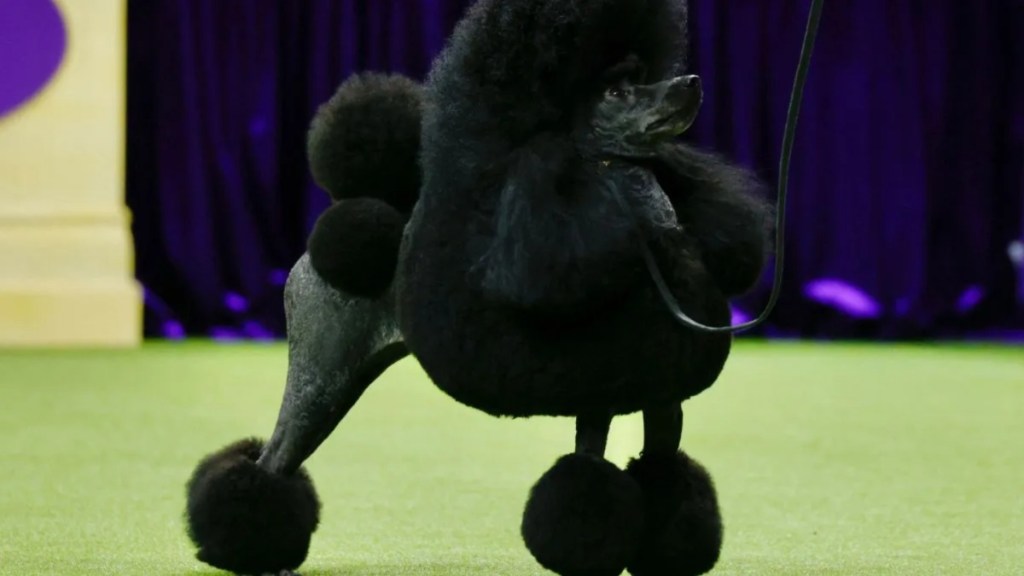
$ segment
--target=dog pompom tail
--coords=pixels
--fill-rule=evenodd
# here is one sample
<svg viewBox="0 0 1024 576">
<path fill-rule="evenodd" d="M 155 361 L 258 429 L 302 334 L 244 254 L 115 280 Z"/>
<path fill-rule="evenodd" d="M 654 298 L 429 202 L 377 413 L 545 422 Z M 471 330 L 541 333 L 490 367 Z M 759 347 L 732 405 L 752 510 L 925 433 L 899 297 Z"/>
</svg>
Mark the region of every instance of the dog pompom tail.
<svg viewBox="0 0 1024 576">
<path fill-rule="evenodd" d="M 419 163 L 421 119 L 423 110 L 423 90 L 420 84 L 400 74 L 363 73 L 352 76 L 343 82 L 330 99 L 319 107 L 312 121 L 307 137 L 307 153 L 313 178 L 336 201 L 349 198 L 368 197 L 381 200 L 403 213 L 408 213 L 418 197 L 421 177 Z"/>
</svg>

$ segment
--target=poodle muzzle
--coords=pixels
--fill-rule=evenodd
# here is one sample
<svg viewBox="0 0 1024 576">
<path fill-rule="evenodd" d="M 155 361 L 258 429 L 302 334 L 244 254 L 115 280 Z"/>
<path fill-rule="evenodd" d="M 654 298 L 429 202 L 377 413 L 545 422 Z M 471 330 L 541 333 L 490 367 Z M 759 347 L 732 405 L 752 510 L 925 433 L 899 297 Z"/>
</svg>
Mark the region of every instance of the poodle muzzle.
<svg viewBox="0 0 1024 576">
<path fill-rule="evenodd" d="M 677 77 L 654 84 L 642 87 L 637 89 L 646 92 L 651 101 L 655 102 L 652 121 L 645 127 L 645 137 L 654 139 L 669 138 L 680 135 L 692 126 L 700 109 L 703 99 L 702 82 L 696 74 Z"/>
</svg>

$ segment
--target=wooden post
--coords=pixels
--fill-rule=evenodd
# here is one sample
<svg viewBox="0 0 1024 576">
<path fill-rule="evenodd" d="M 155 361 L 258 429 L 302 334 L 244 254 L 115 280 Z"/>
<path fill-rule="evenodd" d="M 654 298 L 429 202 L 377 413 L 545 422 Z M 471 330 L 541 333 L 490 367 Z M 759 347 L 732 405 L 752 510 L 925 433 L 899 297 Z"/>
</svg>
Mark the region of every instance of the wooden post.
<svg viewBox="0 0 1024 576">
<path fill-rule="evenodd" d="M 130 229 L 130 216 L 124 202 L 124 174 L 126 67 L 126 0 L 6 0 L 0 4 L 0 19 L 24 18 L 9 25 L 29 28 L 37 43 L 57 28 L 63 50 L 53 70 L 25 101 L 0 113 L 0 232 L 0 347 L 137 346 L 142 336 L 142 292 L 134 277 L 134 250 Z M 30 45 L 21 48 L 6 45 L 0 59 L 0 83 L 6 82 L 4 61 L 38 48 Z M 48 11 L 58 19 L 42 17 Z"/>
</svg>

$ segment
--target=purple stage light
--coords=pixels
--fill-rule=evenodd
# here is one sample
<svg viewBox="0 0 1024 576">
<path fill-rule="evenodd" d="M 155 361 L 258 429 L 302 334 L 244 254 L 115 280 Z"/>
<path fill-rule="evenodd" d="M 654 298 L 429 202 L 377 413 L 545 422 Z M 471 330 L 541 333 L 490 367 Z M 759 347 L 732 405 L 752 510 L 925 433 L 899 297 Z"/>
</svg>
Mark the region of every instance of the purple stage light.
<svg viewBox="0 0 1024 576">
<path fill-rule="evenodd" d="M 750 316 L 740 309 L 733 306 L 731 309 L 731 323 L 734 325 L 742 324 L 747 322 L 751 320 Z"/>
<path fill-rule="evenodd" d="M 248 308 L 248 301 L 242 296 L 236 293 L 227 293 L 225 296 L 225 304 L 228 309 L 236 313 L 244 313 Z"/>
<path fill-rule="evenodd" d="M 818 303 L 837 309 L 847 315 L 859 319 L 877 318 L 881 313 L 881 306 L 875 299 L 859 288 L 847 282 L 836 279 L 820 279 L 809 282 L 805 286 L 804 293 L 807 298 Z"/>
<path fill-rule="evenodd" d="M 288 271 L 281 269 L 274 269 L 270 271 L 269 277 L 269 281 L 271 285 L 276 286 L 285 286 L 288 276 Z"/>
<path fill-rule="evenodd" d="M 963 314 L 968 312 L 980 303 L 985 294 L 985 290 L 980 286 L 976 285 L 972 285 L 964 291 L 958 300 L 956 307 L 957 311 Z"/>
<path fill-rule="evenodd" d="M 186 331 L 181 323 L 171 320 L 169 321 L 165 321 L 162 325 L 162 333 L 165 338 L 175 340 L 180 340 L 186 338 Z"/>
</svg>

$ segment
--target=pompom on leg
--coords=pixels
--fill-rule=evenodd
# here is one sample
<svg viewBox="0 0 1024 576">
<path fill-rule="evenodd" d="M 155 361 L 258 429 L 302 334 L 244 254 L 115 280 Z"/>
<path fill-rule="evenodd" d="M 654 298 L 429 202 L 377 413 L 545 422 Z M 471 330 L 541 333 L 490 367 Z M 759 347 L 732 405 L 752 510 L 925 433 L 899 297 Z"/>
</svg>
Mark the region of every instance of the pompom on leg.
<svg viewBox="0 0 1024 576">
<path fill-rule="evenodd" d="M 189 537 L 198 548 L 196 557 L 203 562 L 217 568 L 239 574 L 254 575 L 287 573 L 301 565 L 306 559 L 311 538 L 319 523 L 320 503 L 312 482 L 305 470 L 301 469 L 288 476 L 271 473 L 257 465 L 264 443 L 257 439 L 246 439 L 234 443 L 204 458 L 197 467 L 187 485 L 187 505 L 186 516 Z"/>
<path fill-rule="evenodd" d="M 644 528 L 643 495 L 636 482 L 613 464 L 599 457 L 579 453 L 563 456 L 533 487 L 523 516 L 522 535 L 528 549 L 542 566 L 562 576 L 619 576 L 639 547 Z"/>
<path fill-rule="evenodd" d="M 701 464 L 680 451 L 645 454 L 629 463 L 625 472 L 641 486 L 645 503 L 646 522 L 645 533 L 638 554 L 629 562 L 628 571 L 634 576 L 695 576 L 709 572 L 718 561 L 723 539 L 723 530 L 715 487 L 709 474 Z"/>
</svg>

